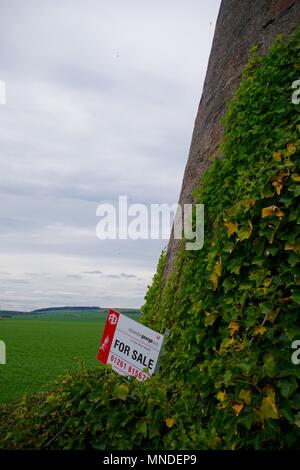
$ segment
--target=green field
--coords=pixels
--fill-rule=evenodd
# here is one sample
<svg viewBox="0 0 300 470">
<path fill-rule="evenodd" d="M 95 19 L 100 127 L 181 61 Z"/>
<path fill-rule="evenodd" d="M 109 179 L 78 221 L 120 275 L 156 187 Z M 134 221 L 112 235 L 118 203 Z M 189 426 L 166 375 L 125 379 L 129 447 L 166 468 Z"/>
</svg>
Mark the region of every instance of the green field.
<svg viewBox="0 0 300 470">
<path fill-rule="evenodd" d="M 15 400 L 24 394 L 41 391 L 53 379 L 67 371 L 73 371 L 79 368 L 79 360 L 89 367 L 96 367 L 98 363 L 96 358 L 105 322 L 106 314 L 97 312 L 58 312 L 18 316 L 11 318 L 0 319 L 0 339 L 6 343 L 7 355 L 6 359 L 7 365 L 0 365 L 0 402 Z M 138 320 L 138 315 L 131 315 L 134 319 Z"/>
</svg>

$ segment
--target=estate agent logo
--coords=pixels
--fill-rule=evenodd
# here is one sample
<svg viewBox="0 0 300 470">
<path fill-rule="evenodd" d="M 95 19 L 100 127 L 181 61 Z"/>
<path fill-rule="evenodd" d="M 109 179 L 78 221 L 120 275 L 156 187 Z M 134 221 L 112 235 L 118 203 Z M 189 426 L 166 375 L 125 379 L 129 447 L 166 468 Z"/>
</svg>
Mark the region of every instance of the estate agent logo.
<svg viewBox="0 0 300 470">
<path fill-rule="evenodd" d="M 116 325 L 117 321 L 118 323 L 118 319 L 117 315 L 116 315 L 113 313 L 112 312 L 109 316 L 108 320 L 111 325 Z"/>
</svg>

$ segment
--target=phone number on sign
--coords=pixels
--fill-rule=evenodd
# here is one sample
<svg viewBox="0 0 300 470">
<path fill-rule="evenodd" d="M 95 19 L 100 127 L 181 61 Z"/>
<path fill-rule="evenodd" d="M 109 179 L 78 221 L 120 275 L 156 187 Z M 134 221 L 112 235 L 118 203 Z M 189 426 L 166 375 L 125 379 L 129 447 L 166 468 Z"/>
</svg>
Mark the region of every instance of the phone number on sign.
<svg viewBox="0 0 300 470">
<path fill-rule="evenodd" d="M 118 367 L 123 371 L 129 375 L 131 375 L 142 381 L 148 378 L 149 376 L 148 374 L 141 371 L 132 366 L 122 359 L 119 358 L 112 354 L 111 353 L 110 360 L 110 364 L 114 364 Z"/>
</svg>

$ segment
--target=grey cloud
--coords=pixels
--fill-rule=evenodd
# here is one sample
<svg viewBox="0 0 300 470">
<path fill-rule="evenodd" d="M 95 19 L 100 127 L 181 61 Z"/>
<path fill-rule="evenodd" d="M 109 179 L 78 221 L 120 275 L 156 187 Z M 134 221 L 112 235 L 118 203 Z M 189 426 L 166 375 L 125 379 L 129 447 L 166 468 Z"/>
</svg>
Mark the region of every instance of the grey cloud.
<svg viewBox="0 0 300 470">
<path fill-rule="evenodd" d="M 137 276 L 133 274 L 121 273 L 120 276 L 124 278 L 130 279 L 131 278 L 137 278 Z"/>
<path fill-rule="evenodd" d="M 24 272 L 24 276 L 28 277 L 32 277 L 34 278 L 42 276 L 45 277 L 50 277 L 48 273 L 40 273 L 28 272 Z"/>
<path fill-rule="evenodd" d="M 4 284 L 10 285 L 13 284 L 19 285 L 19 284 L 23 285 L 27 285 L 31 283 L 28 280 L 24 279 L 1 279 L 1 283 Z"/>
<path fill-rule="evenodd" d="M 82 274 L 97 275 L 101 275 L 102 273 L 102 271 L 97 270 L 94 270 L 90 271 L 83 271 Z"/>
<path fill-rule="evenodd" d="M 137 279 L 137 276 L 133 274 L 121 273 L 119 274 L 103 274 L 103 277 L 114 279 L 123 279 L 121 278 L 128 279 Z"/>
</svg>

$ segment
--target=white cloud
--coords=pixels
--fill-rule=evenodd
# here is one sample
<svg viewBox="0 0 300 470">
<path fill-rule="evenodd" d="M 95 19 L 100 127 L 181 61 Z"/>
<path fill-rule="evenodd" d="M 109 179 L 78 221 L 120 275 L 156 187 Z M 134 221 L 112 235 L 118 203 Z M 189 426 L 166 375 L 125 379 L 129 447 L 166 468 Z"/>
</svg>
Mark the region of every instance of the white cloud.
<svg viewBox="0 0 300 470">
<path fill-rule="evenodd" d="M 100 242 L 95 235 L 97 204 L 104 201 L 116 201 L 120 194 L 127 194 L 131 201 L 145 203 L 172 203 L 177 201 L 209 54 L 219 1 L 201 2 L 194 0 L 155 0 L 73 1 L 62 0 L 26 1 L 11 0 L 1 6 L 1 53 L 0 62 L 1 78 L 7 85 L 7 104 L 0 107 L 0 229 L 1 265 L 0 308 L 16 307 L 27 309 L 64 303 L 74 304 L 140 306 L 165 241 L 122 241 Z M 81 273 L 101 270 L 101 277 Z"/>
</svg>

